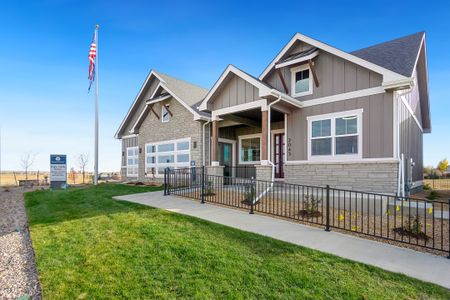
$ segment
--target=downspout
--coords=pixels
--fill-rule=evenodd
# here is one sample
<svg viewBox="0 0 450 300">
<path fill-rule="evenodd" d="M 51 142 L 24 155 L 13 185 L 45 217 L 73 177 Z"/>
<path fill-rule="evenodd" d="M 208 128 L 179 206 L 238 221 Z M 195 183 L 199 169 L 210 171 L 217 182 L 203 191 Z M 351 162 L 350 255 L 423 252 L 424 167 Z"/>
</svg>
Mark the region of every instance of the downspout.
<svg viewBox="0 0 450 300">
<path fill-rule="evenodd" d="M 203 127 L 202 132 L 203 132 L 202 137 L 203 138 L 202 145 L 202 154 L 203 154 L 202 158 L 202 162 L 203 166 L 206 166 L 205 160 L 206 158 L 205 149 L 206 151 L 205 140 L 206 140 L 205 137 L 206 131 L 205 133 L 205 128 L 207 124 L 211 123 L 211 122 L 209 119 L 208 121 L 204 123 L 202 127 Z"/>
<path fill-rule="evenodd" d="M 274 184 L 275 170 L 275 166 L 273 162 L 271 160 L 271 111 L 272 104 L 273 105 L 281 101 L 281 94 L 278 94 L 278 99 L 268 105 L 267 110 L 268 108 L 268 116 L 267 120 L 268 124 L 267 141 L 268 146 L 267 147 L 267 160 L 268 164 L 272 166 L 271 181 L 271 182 L 268 188 L 264 191 L 257 197 L 255 199 L 253 202 L 255 204 L 273 188 Z"/>
</svg>

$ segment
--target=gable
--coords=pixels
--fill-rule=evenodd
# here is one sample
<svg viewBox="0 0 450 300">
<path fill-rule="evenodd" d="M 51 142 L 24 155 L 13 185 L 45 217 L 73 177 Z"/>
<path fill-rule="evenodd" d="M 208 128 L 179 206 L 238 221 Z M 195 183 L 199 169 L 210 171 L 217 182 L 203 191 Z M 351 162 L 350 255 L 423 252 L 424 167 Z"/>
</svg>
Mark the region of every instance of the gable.
<svg viewBox="0 0 450 300">
<path fill-rule="evenodd" d="M 146 100 L 150 99 L 158 85 L 161 81 L 155 76 L 149 75 L 150 77 L 144 84 L 141 91 L 138 94 L 135 100 L 131 106 L 128 112 L 119 129 L 116 134 L 116 138 L 122 135 L 128 135 L 133 126 L 139 117 L 139 116 L 144 109 L 146 105 Z"/>
<path fill-rule="evenodd" d="M 382 85 L 383 78 L 380 74 L 323 50 L 318 50 L 318 55 L 312 59 L 313 67 L 318 79 L 318 86 L 313 83 L 312 90 L 312 94 L 297 97 L 298 100 L 303 101 L 315 98 L 319 98 L 380 86 Z M 274 88 L 291 95 L 291 69 L 308 64 L 308 60 L 298 63 L 279 68 L 276 67 L 270 71 L 263 81 Z M 296 41 L 292 46 L 280 59 L 282 61 L 285 57 L 289 57 L 296 53 L 306 52 L 310 49 L 316 49 L 313 45 L 300 41 Z M 280 72 L 288 91 L 286 91 L 279 73 Z"/>
<path fill-rule="evenodd" d="M 208 110 L 215 110 L 236 105 L 252 102 L 260 99 L 259 94 L 259 89 L 255 86 L 242 78 L 233 73 L 229 73 L 213 97 L 211 97 L 208 103 Z"/>
<path fill-rule="evenodd" d="M 286 55 L 298 41 L 306 43 L 319 49 L 325 51 L 345 60 L 370 70 L 383 76 L 383 82 L 390 82 L 407 79 L 402 75 L 370 62 L 326 44 L 299 33 L 297 33 L 283 48 L 262 73 L 259 78 L 260 80 L 264 80 L 273 70 L 277 62 Z"/>
</svg>

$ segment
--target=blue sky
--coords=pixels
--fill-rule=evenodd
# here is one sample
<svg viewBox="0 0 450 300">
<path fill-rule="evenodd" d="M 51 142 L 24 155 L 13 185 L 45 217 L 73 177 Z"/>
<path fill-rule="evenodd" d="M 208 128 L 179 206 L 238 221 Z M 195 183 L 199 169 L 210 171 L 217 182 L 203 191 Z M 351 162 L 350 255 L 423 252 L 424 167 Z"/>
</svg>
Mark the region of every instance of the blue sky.
<svg viewBox="0 0 450 300">
<path fill-rule="evenodd" d="M 100 171 L 120 170 L 120 143 L 112 137 L 149 71 L 155 69 L 209 88 L 227 65 L 231 63 L 255 75 L 259 74 L 296 31 L 300 32 L 344 50 L 349 51 L 423 30 L 427 31 L 427 44 L 433 133 L 425 136 L 425 163 L 434 165 L 444 157 L 450 158 L 449 118 L 450 106 L 449 92 L 450 76 L 450 1 L 261 1 L 253 2 L 225 1 L 221 3 L 185 1 L 86 1 L 3 1 L 0 5 L 0 34 L 2 41 L 0 48 L 0 122 L 3 138 L 2 169 L 20 169 L 20 157 L 27 152 L 37 153 L 34 169 L 49 170 L 49 153 L 68 153 L 69 166 L 75 166 L 75 157 L 81 153 L 89 153 L 92 164 L 93 150 L 94 98 L 87 91 L 88 52 L 95 24 L 100 23 L 99 44 L 100 126 Z"/>
</svg>

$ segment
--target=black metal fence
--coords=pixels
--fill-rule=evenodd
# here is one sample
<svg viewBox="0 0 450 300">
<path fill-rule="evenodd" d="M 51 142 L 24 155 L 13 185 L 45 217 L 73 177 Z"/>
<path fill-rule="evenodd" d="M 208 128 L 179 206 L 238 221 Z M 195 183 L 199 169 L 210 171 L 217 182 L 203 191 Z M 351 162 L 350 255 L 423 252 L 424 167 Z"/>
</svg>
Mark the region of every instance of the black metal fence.
<svg viewBox="0 0 450 300">
<path fill-rule="evenodd" d="M 251 213 L 261 213 L 302 222 L 323 226 L 326 230 L 337 229 L 388 241 L 402 243 L 446 253 L 450 259 L 449 239 L 450 241 L 449 212 L 450 202 L 434 201 L 389 195 L 332 188 L 328 186 L 323 187 L 265 181 L 245 178 L 222 176 L 208 175 L 204 167 L 172 170 L 167 170 L 165 174 L 165 194 L 172 194 L 199 200 L 203 203 L 208 202 L 247 210 Z"/>
</svg>

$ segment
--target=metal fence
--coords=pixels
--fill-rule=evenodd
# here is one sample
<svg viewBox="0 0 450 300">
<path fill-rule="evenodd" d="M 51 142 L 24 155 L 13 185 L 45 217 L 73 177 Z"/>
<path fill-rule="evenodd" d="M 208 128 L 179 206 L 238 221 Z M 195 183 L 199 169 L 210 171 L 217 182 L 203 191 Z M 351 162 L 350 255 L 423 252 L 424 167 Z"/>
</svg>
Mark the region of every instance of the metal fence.
<svg viewBox="0 0 450 300">
<path fill-rule="evenodd" d="M 208 175 L 204 167 L 173 170 L 167 170 L 164 177 L 165 194 L 172 194 L 199 200 L 203 203 L 208 202 L 248 210 L 250 214 L 261 213 L 297 221 L 323 226 L 325 230 L 337 229 L 362 235 L 374 237 L 381 240 L 397 242 L 446 253 L 450 259 L 449 239 L 450 241 L 449 212 L 450 202 L 434 201 L 389 195 L 332 188 L 328 186 L 322 187 L 266 181 L 234 177 Z"/>
</svg>

